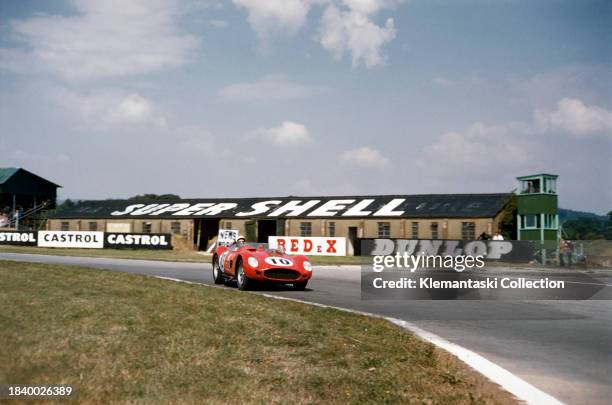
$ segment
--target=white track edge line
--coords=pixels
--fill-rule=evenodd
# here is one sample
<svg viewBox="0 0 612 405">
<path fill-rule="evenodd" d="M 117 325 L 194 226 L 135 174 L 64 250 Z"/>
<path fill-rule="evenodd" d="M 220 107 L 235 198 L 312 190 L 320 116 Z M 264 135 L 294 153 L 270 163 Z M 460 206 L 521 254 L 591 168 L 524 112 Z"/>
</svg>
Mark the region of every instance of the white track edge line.
<svg viewBox="0 0 612 405">
<path fill-rule="evenodd" d="M 478 354 L 470 350 L 449 341 L 435 334 L 422 329 L 410 322 L 396 318 L 345 308 L 298 299 L 278 296 L 264 293 L 257 294 L 273 299 L 291 301 L 323 308 L 335 309 L 341 311 L 385 320 L 413 333 L 422 339 L 452 354 L 472 368 L 513 395 L 519 400 L 529 404 L 560 405 L 564 403 L 535 387 L 509 371 Z M 160 276 L 155 276 L 156 278 L 190 284 L 204 285 L 210 287 L 214 287 L 208 284 L 188 281 L 175 278 Z"/>
</svg>

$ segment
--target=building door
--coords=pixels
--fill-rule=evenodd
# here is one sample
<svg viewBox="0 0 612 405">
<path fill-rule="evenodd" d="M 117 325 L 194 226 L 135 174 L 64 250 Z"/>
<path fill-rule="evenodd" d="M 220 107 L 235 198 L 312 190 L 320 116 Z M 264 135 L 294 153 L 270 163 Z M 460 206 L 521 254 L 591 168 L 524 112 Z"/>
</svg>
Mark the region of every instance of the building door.
<svg viewBox="0 0 612 405">
<path fill-rule="evenodd" d="M 252 242 L 256 240 L 256 221 L 252 220 L 251 220 L 245 222 L 245 235 L 247 242 Z"/>
<path fill-rule="evenodd" d="M 347 250 L 349 255 L 360 256 L 361 252 L 361 247 L 358 238 L 358 227 L 348 227 L 348 243 Z"/>
<path fill-rule="evenodd" d="M 268 243 L 268 236 L 275 236 L 277 231 L 277 227 L 276 220 L 273 219 L 271 220 L 268 219 L 264 220 L 259 219 L 261 220 L 257 220 L 257 243 Z"/>
<path fill-rule="evenodd" d="M 199 251 L 206 251 L 213 239 L 218 235 L 220 220 L 218 219 L 195 219 L 194 222 L 194 243 Z"/>
</svg>

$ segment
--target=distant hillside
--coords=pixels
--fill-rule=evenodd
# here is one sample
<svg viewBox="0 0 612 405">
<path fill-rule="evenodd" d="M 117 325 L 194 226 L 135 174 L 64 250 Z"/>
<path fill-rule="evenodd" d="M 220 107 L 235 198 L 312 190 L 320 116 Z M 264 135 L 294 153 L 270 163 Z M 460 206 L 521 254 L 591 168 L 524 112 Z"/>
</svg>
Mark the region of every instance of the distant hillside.
<svg viewBox="0 0 612 405">
<path fill-rule="evenodd" d="M 596 219 L 602 221 L 606 221 L 608 218 L 604 215 L 599 215 L 594 213 L 581 211 L 572 210 L 568 209 L 560 208 L 558 210 L 559 219 L 560 223 L 570 220 L 581 219 Z"/>
<path fill-rule="evenodd" d="M 559 214 L 560 222 L 562 225 L 563 233 L 566 238 L 575 240 L 612 239 L 612 214 L 611 217 L 599 215 L 593 213 L 570 210 L 559 208 Z"/>
</svg>

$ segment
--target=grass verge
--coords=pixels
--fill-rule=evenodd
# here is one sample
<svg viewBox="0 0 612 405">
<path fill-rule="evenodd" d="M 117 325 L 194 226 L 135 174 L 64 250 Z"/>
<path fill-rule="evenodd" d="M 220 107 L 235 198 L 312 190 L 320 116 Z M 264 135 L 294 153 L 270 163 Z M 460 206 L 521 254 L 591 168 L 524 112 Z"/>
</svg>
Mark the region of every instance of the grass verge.
<svg viewBox="0 0 612 405">
<path fill-rule="evenodd" d="M 212 257 L 210 254 L 202 254 L 192 251 L 160 250 L 143 250 L 121 249 L 79 249 L 57 248 L 48 248 L 21 246 L 0 246 L 0 252 L 41 254 L 86 257 L 98 257 L 149 260 L 166 261 L 193 262 L 210 262 Z M 314 265 L 359 265 L 361 258 L 348 256 L 344 257 L 316 256 L 309 256 Z"/>
<path fill-rule="evenodd" d="M 142 276 L 76 267 L 0 261 L 1 290 L 0 295 L 0 381 L 15 384 L 71 384 L 75 386 L 77 402 L 112 402 L 265 403 L 514 403 L 510 396 L 451 356 L 382 320 L 291 302 L 281 302 L 249 293 L 177 283 Z"/>
</svg>

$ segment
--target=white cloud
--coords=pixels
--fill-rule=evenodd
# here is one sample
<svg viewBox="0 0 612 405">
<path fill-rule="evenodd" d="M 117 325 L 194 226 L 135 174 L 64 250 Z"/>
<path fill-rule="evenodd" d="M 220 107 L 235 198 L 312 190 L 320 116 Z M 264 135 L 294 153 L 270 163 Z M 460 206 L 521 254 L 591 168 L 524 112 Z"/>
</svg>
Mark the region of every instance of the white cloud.
<svg viewBox="0 0 612 405">
<path fill-rule="evenodd" d="M 370 168 L 383 168 L 388 167 L 390 163 L 389 159 L 382 155 L 378 150 L 366 146 L 343 152 L 340 156 L 340 161 L 344 164 L 352 166 Z"/>
<path fill-rule="evenodd" d="M 208 25 L 209 25 L 214 28 L 225 28 L 229 25 L 227 21 L 226 20 L 214 19 L 210 19 L 212 20 L 208 20 Z"/>
<path fill-rule="evenodd" d="M 433 143 L 425 147 L 421 156 L 417 162 L 417 166 L 440 177 L 449 177 L 456 178 L 495 171 L 513 170 L 528 161 L 529 148 L 518 138 L 514 135 L 509 127 L 504 125 L 487 126 L 480 122 L 476 122 L 462 132 L 449 132 L 442 135 Z"/>
<path fill-rule="evenodd" d="M 357 66 L 361 61 L 369 68 L 384 65 L 385 57 L 382 52 L 382 47 L 395 38 L 396 32 L 392 17 L 386 20 L 384 27 L 379 26 L 370 20 L 371 15 L 386 5 L 382 2 L 370 0 L 366 1 L 347 0 L 343 2 L 350 8 L 346 12 L 332 5 L 327 7 L 322 17 L 320 29 L 320 44 L 326 49 L 331 52 L 336 59 L 342 58 L 345 53 L 350 53 L 353 66 Z"/>
<path fill-rule="evenodd" d="M 587 105 L 579 99 L 565 97 L 558 102 L 556 110 L 552 111 L 548 111 L 536 110 L 534 114 L 536 124 L 543 130 L 559 130 L 575 136 L 582 136 L 604 132 L 607 132 L 608 135 L 612 135 L 612 112 L 600 107 Z"/>
<path fill-rule="evenodd" d="M 439 76 L 438 76 L 431 79 L 432 84 L 445 88 L 453 86 L 455 83 L 451 80 L 445 77 Z"/>
<path fill-rule="evenodd" d="M 281 147 L 296 147 L 310 143 L 312 139 L 306 127 L 302 124 L 290 121 L 284 121 L 279 127 L 269 128 L 259 128 L 246 134 L 246 138 L 252 140 L 260 140 Z"/>
<path fill-rule="evenodd" d="M 152 125 L 162 128 L 167 126 L 165 116 L 155 107 L 153 102 L 137 93 L 128 93 L 121 90 L 109 89 L 100 90 L 87 94 L 78 93 L 62 89 L 52 92 L 51 97 L 71 114 L 76 114 L 86 127 L 99 130 L 114 126 Z"/>
<path fill-rule="evenodd" d="M 274 32 L 281 31 L 293 35 L 305 24 L 307 15 L 310 8 L 310 1 L 304 0 L 233 0 L 233 3 L 238 7 L 246 9 L 248 13 L 248 21 L 252 28 L 257 34 L 260 40 L 266 40 Z"/>
<path fill-rule="evenodd" d="M 14 48 L 0 49 L 0 66 L 17 71 L 46 70 L 66 79 L 86 79 L 127 75 L 155 71 L 163 68 L 176 67 L 186 62 L 188 53 L 197 48 L 198 40 L 193 36 L 182 34 L 176 21 L 181 11 L 181 2 L 174 0 L 137 0 L 131 1 L 111 0 L 95 2 L 86 0 L 71 0 L 79 14 L 75 16 L 39 15 L 23 20 L 15 20 L 10 23 L 11 32 L 16 42 L 24 45 L 26 49 Z"/>
<path fill-rule="evenodd" d="M 313 86 L 309 86 L 287 80 L 284 76 L 268 76 L 257 81 L 237 83 L 227 86 L 219 90 L 218 94 L 225 99 L 230 101 L 249 102 L 263 102 L 289 100 L 309 97 L 317 93 L 326 91 L 327 89 L 323 87 Z"/>
</svg>

